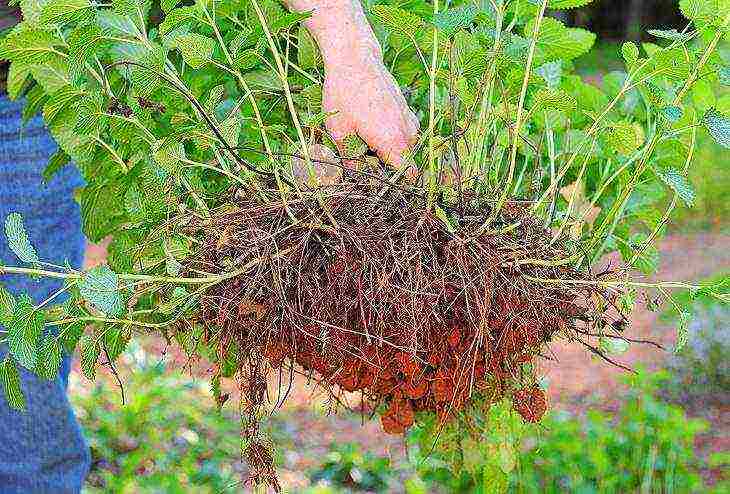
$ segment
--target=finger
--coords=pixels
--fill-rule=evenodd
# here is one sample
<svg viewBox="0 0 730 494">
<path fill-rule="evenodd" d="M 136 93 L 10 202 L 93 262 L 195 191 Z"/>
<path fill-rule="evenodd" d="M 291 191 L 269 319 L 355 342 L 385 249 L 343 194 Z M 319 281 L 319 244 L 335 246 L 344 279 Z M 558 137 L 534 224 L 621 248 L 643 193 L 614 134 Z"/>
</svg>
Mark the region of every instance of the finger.
<svg viewBox="0 0 730 494">
<path fill-rule="evenodd" d="M 351 118 L 341 111 L 340 111 L 328 117 L 325 123 L 327 130 L 335 141 L 336 142 L 341 142 L 346 136 L 356 133 L 356 128 L 354 123 Z"/>
</svg>

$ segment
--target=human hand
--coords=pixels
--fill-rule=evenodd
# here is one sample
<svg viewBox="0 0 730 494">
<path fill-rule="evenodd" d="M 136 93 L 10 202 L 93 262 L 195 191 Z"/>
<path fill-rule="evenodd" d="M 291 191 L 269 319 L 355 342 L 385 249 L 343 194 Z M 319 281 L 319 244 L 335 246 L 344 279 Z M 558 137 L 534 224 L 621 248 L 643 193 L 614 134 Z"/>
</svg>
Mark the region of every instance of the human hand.
<svg viewBox="0 0 730 494">
<path fill-rule="evenodd" d="M 323 89 L 323 110 L 335 113 L 326 120 L 326 127 L 338 144 L 349 135 L 358 134 L 383 161 L 394 166 L 403 165 L 404 153 L 415 143 L 419 127 L 418 119 L 409 108 L 395 80 L 383 63 L 381 48 L 364 14 L 359 0 L 287 0 L 287 4 L 295 10 L 312 11 L 312 15 L 304 24 L 317 41 L 324 60 L 325 78 Z"/>
<path fill-rule="evenodd" d="M 323 111 L 335 113 L 327 119 L 326 124 L 328 130 L 336 142 L 340 143 L 347 135 L 356 134 L 385 162 L 394 166 L 402 166 L 403 156 L 416 140 L 419 127 L 418 119 L 409 108 L 396 82 L 378 56 L 361 57 L 345 61 L 348 53 L 340 53 L 335 60 L 329 60 L 325 67 L 326 76 L 323 88 Z"/>
</svg>

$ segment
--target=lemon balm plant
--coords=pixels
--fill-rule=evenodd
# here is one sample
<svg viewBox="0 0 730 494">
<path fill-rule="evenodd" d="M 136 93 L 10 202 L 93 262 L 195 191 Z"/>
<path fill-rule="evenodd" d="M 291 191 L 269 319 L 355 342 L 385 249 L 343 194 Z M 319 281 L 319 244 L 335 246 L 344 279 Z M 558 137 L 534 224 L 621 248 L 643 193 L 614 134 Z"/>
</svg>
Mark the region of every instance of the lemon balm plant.
<svg viewBox="0 0 730 494">
<path fill-rule="evenodd" d="M 379 415 L 385 432 L 401 433 L 415 423 L 431 424 L 436 438 L 445 427 L 475 435 L 489 422 L 488 405 L 508 399 L 526 422 L 538 421 L 547 407 L 533 365 L 552 339 L 567 338 L 608 361 L 629 342 L 626 319 L 642 291 L 671 301 L 671 289 L 688 289 L 727 300 L 726 284 L 645 281 L 658 265 L 656 245 L 677 203 L 692 204 L 694 192 L 687 179 L 700 133 L 708 132 L 719 144 L 730 148 L 730 105 L 715 90 L 728 83 L 730 4 L 727 0 L 683 0 L 678 4 L 688 21 L 684 30 L 649 30 L 654 42 L 622 46 L 625 70 L 607 75 L 599 88 L 583 81 L 573 72 L 573 61 L 591 50 L 595 35 L 563 24 L 550 12 L 587 5 L 591 0 L 491 0 L 455 2 L 363 3 L 389 66 L 421 121 L 422 134 L 406 161 L 412 168 L 388 169 L 353 135 L 339 151 L 325 129 L 322 102 L 323 67 L 316 43 L 300 24 L 310 13 L 289 11 L 274 0 L 163 0 L 156 16 L 149 1 L 40 0 L 22 3 L 24 21 L 1 40 L 0 57 L 10 60 L 8 95 L 26 100 L 25 117 L 41 112 L 60 148 L 45 170 L 48 178 L 63 166 L 78 166 L 87 184 L 77 192 L 86 236 L 94 242 L 110 236 L 108 264 L 83 273 L 39 259 L 17 213 L 5 219 L 5 233 L 20 265 L 0 267 L 0 273 L 59 278 L 71 299 L 59 306 L 0 291 L 0 321 L 10 353 L 0 368 L 6 398 L 18 409 L 25 404 L 16 369 L 22 366 L 48 378 L 56 374 L 63 352 L 80 351 L 82 370 L 91 379 L 101 362 L 112 364 L 136 333 L 158 332 L 194 357 L 213 362 L 212 386 L 220 405 L 226 400 L 220 380 L 234 377 L 240 392 L 246 455 L 255 481 L 276 484 L 270 449 L 258 429 L 259 418 L 286 398 L 286 386 L 267 390 L 266 376 L 278 372 L 280 384 L 300 372 L 314 378 L 334 395 L 356 390 Z M 619 250 L 626 266 L 599 266 L 600 257 Z M 326 168 L 338 169 L 340 182 L 319 181 Z M 687 337 L 685 316 L 676 336 L 679 349 Z"/>
</svg>

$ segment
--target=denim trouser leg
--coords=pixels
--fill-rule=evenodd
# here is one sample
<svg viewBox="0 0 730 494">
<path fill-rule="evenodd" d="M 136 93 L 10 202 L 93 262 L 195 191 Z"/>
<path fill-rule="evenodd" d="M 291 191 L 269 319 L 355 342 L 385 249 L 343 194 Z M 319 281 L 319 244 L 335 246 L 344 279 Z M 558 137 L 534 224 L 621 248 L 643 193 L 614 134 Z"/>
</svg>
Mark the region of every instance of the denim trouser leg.
<svg viewBox="0 0 730 494">
<path fill-rule="evenodd" d="M 89 452 L 66 395 L 70 360 L 65 358 L 62 365 L 62 377 L 53 381 L 46 381 L 21 368 L 22 387 L 26 400 L 26 411 L 11 410 L 0 395 L 0 494 L 59 494 L 80 492 L 90 461 Z M 72 166 L 65 168 L 47 186 L 42 183 L 41 174 L 49 158 L 58 149 L 38 116 L 21 129 L 21 104 L 8 101 L 5 96 L 0 96 L 0 218 L 2 222 L 10 212 L 20 212 L 23 216 L 32 242 L 43 260 L 62 265 L 66 262 L 78 267 L 82 261 L 84 240 L 80 230 L 80 214 L 72 196 L 73 189 L 82 183 Z M 35 280 L 29 278 L 2 276 L 0 280 L 12 293 L 28 292 L 38 303 L 61 286 L 59 282 L 45 279 Z M 18 261 L 8 247 L 3 234 L 0 243 L 0 260 L 3 264 L 16 265 Z M 4 359 L 8 348 L 3 345 L 0 349 L 0 359 Z"/>
</svg>

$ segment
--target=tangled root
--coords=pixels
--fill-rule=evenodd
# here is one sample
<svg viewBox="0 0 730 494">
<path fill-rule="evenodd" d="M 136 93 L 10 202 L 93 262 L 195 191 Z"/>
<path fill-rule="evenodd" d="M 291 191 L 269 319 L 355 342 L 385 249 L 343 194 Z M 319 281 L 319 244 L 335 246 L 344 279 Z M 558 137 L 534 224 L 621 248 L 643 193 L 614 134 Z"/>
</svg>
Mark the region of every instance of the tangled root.
<svg viewBox="0 0 730 494">
<path fill-rule="evenodd" d="M 583 281 L 592 279 L 590 273 L 578 271 L 564 260 L 570 256 L 570 246 L 563 238 L 556 241 L 519 203 L 508 203 L 487 223 L 493 208 L 473 198 L 456 207 L 428 208 L 425 200 L 394 190 L 381 197 L 367 186 L 340 183 L 334 190 L 321 189 L 319 195 L 283 202 L 260 202 L 253 198 L 238 201 L 202 225 L 208 239 L 189 269 L 211 273 L 237 272 L 204 294 L 200 318 L 209 340 L 219 342 L 222 355 L 236 355 L 237 362 L 266 361 L 258 367 L 261 374 L 287 366 L 315 377 L 333 396 L 341 392 L 359 392 L 366 403 L 379 412 L 384 432 L 403 433 L 415 422 L 417 412 L 431 412 L 444 422 L 458 414 L 476 395 L 489 402 L 511 396 L 515 408 L 528 422 L 538 421 L 546 411 L 545 395 L 537 386 L 532 364 L 558 334 L 577 339 L 577 328 L 598 324 L 610 327 L 606 313 L 593 302 L 598 297 L 610 303 L 616 296 Z M 255 405 L 265 401 L 265 389 L 249 393 L 248 400 Z"/>
</svg>

